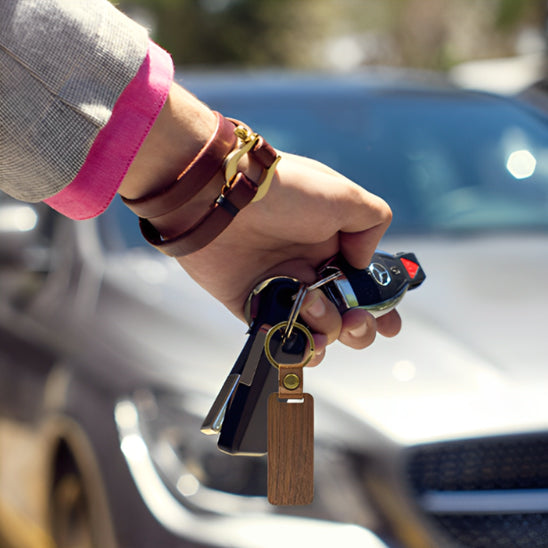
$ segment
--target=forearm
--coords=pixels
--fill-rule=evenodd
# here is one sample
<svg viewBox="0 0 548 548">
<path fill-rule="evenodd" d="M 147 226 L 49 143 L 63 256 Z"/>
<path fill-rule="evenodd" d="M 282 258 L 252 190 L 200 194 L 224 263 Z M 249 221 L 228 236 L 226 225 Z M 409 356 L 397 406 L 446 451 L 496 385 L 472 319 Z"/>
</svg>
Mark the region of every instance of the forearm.
<svg viewBox="0 0 548 548">
<path fill-rule="evenodd" d="M 173 84 L 163 108 L 143 143 L 121 184 L 119 191 L 123 196 L 133 199 L 146 195 L 172 182 L 183 169 L 198 153 L 215 129 L 215 116 L 210 109 L 191 94 L 176 84 Z"/>
</svg>

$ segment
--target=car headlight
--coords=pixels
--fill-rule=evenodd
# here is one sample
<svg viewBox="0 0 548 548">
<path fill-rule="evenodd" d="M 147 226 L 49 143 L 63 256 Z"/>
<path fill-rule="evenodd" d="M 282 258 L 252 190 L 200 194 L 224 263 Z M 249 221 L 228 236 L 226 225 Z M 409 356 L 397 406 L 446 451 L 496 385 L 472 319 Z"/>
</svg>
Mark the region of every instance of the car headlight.
<svg viewBox="0 0 548 548">
<path fill-rule="evenodd" d="M 236 457 L 222 453 L 217 448 L 215 439 L 201 434 L 200 425 L 210 402 L 195 395 L 186 397 L 142 391 L 118 403 L 115 410 L 115 420 L 119 431 L 121 448 L 140 493 L 150 510 L 165 527 L 180 535 L 204 542 L 243 547 L 277 545 L 276 527 L 297 527 L 299 539 L 307 530 L 307 541 L 319 546 L 330 545 L 346 537 L 342 544 L 349 547 L 358 546 L 362 548 L 387 546 L 365 528 L 376 525 L 375 515 L 368 503 L 355 467 L 340 448 L 316 442 L 315 451 L 315 498 L 312 505 L 301 507 L 273 507 L 266 500 L 266 457 Z M 259 523 L 263 529 L 259 537 L 242 539 L 243 532 Z M 207 527 L 197 527 L 196 521 L 207 519 Z M 219 538 L 215 538 L 215 523 L 219 523 Z M 271 541 L 265 528 L 272 527 Z"/>
</svg>

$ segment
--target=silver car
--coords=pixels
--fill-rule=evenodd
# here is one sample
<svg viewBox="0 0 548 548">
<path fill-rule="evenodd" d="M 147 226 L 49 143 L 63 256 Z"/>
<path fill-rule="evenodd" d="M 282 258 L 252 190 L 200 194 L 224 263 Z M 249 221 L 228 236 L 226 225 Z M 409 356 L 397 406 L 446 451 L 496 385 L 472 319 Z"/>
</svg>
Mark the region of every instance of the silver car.
<svg viewBox="0 0 548 548">
<path fill-rule="evenodd" d="M 306 372 L 306 385 L 316 400 L 315 499 L 309 507 L 273 507 L 266 502 L 266 463 L 263 457 L 234 457 L 218 451 L 215 438 L 201 435 L 200 424 L 245 341 L 246 328 L 187 277 L 177 264 L 145 246 L 131 213 L 116 201 L 100 219 L 74 223 L 45 208 L 0 197 L 0 545 L 21 548 L 75 548 L 206 547 L 267 548 L 281 545 L 355 548 L 548 547 L 548 374 L 546 326 L 548 263 L 548 119 L 540 110 L 516 99 L 456 89 L 444 82 L 375 73 L 340 77 L 279 75 L 186 75 L 181 82 L 217 110 L 247 122 L 280 149 L 318 158 L 389 201 L 395 219 L 381 246 L 387 251 L 414 251 L 429 277 L 420 289 L 409 293 L 400 307 L 405 326 L 398 338 L 378 340 L 363 352 L 332 345 L 322 366 Z"/>
</svg>

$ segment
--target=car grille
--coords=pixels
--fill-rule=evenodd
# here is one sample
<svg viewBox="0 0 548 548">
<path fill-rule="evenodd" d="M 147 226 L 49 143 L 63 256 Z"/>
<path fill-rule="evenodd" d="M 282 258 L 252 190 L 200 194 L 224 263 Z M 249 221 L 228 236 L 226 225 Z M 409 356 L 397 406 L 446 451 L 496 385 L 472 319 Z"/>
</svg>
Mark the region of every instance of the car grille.
<svg viewBox="0 0 548 548">
<path fill-rule="evenodd" d="M 465 440 L 416 447 L 412 449 L 407 462 L 407 475 L 420 506 L 455 546 L 470 548 L 485 548 L 500 547 L 517 548 L 548 547 L 548 432 L 534 434 Z"/>
</svg>

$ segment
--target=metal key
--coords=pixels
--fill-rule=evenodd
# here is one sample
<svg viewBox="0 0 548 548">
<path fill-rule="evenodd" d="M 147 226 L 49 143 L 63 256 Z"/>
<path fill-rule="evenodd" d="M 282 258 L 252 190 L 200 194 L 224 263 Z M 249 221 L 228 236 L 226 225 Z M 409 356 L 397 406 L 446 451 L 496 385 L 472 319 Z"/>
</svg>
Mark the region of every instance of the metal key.
<svg viewBox="0 0 548 548">
<path fill-rule="evenodd" d="M 367 269 L 355 269 L 340 255 L 331 259 L 318 270 L 319 280 L 311 286 L 306 286 L 294 278 L 277 276 L 258 285 L 249 297 L 246 307 L 246 316 L 250 325 L 248 340 L 202 425 L 202 432 L 209 434 L 219 434 L 218 446 L 220 450 L 235 455 L 264 455 L 267 451 L 267 403 L 269 395 L 278 390 L 278 370 L 276 364 L 300 364 L 312 350 L 313 341 L 306 325 L 298 322 L 298 313 L 306 292 L 320 287 L 341 313 L 353 308 L 364 308 L 377 317 L 387 313 L 401 301 L 408 290 L 418 287 L 425 280 L 425 274 L 413 253 L 400 253 L 395 256 L 378 250 Z"/>
<path fill-rule="evenodd" d="M 209 434 L 220 433 L 218 444 L 219 449 L 230 454 L 251 455 L 264 455 L 267 450 L 266 417 L 268 395 L 278 389 L 277 369 L 272 366 L 272 360 L 287 363 L 299 363 L 307 349 L 308 339 L 300 332 L 293 332 L 284 341 L 284 330 L 272 328 L 287 320 L 294 305 L 293 297 L 297 294 L 302 285 L 297 279 L 286 277 L 277 277 L 268 280 L 259 285 L 250 296 L 246 312 L 250 326 L 248 339 L 244 347 L 202 425 L 202 432 Z"/>
</svg>

